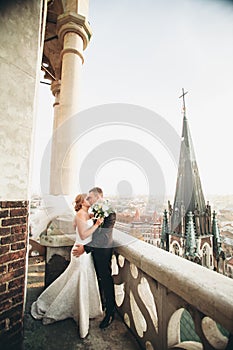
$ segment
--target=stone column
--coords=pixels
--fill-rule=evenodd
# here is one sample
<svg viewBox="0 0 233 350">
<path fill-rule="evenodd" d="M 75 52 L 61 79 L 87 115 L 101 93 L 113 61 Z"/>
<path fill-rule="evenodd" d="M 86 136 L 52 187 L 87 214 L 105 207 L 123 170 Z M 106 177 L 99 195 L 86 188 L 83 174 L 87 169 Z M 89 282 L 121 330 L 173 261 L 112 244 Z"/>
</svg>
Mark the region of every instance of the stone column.
<svg viewBox="0 0 233 350">
<path fill-rule="evenodd" d="M 91 35 L 91 31 L 85 16 L 78 13 L 72 12 L 66 12 L 58 17 L 57 26 L 58 36 L 63 48 L 61 52 L 62 67 L 60 93 L 59 110 L 58 114 L 56 117 L 52 149 L 52 159 L 50 175 L 50 192 L 52 195 L 65 194 L 71 194 L 74 180 L 73 170 L 75 169 L 75 158 L 71 153 L 65 161 L 58 155 L 63 154 L 63 151 L 69 148 L 70 137 L 68 127 L 65 134 L 62 134 L 62 141 L 56 133 L 56 130 L 60 128 L 63 123 L 68 121 L 73 116 L 78 113 L 79 109 L 80 85 L 80 80 L 82 67 L 83 61 L 84 63 L 83 53 L 89 42 Z"/>
<path fill-rule="evenodd" d="M 60 94 L 61 82 L 60 80 L 56 80 L 52 82 L 51 87 L 52 94 L 54 95 L 55 99 L 55 101 L 53 105 L 54 109 L 54 120 L 53 129 L 56 130 L 58 126 L 59 121 L 60 107 Z"/>
<path fill-rule="evenodd" d="M 57 154 L 56 150 L 57 146 L 57 138 L 55 134 L 59 124 L 60 106 L 60 94 L 61 82 L 60 80 L 56 80 L 52 82 L 51 87 L 52 94 L 54 95 L 55 99 L 55 101 L 53 105 L 54 109 L 53 133 L 54 136 L 52 145 L 51 156 L 51 160 L 50 164 L 51 168 L 50 183 L 50 190 L 52 194 L 55 194 L 56 190 L 56 188 L 58 188 L 59 183 L 57 183 L 58 179 L 57 174 L 56 174 L 58 170 L 57 159 Z"/>
<path fill-rule="evenodd" d="M 77 180 L 75 172 L 77 155 L 70 152 L 66 159 L 64 155 L 70 148 L 71 133 L 74 129 L 72 124 L 73 118 L 79 111 L 80 86 L 82 66 L 84 62 L 83 52 L 88 45 L 91 35 L 91 31 L 88 23 L 86 19 L 88 10 L 88 0 L 67 0 L 66 5 L 65 12 L 57 18 L 57 33 L 62 48 L 60 56 L 61 62 L 61 80 L 53 82 L 51 88 L 55 97 L 54 110 L 54 122 L 50 174 L 50 197 L 57 202 L 57 195 L 73 195 L 72 190 Z M 64 207 L 64 212 L 51 222 L 46 234 L 40 237 L 40 243 L 46 247 L 46 274 L 45 279 L 46 285 L 50 284 L 67 266 L 70 255 L 70 250 L 75 240 L 75 234 L 72 223 L 73 215 L 69 210 Z"/>
</svg>

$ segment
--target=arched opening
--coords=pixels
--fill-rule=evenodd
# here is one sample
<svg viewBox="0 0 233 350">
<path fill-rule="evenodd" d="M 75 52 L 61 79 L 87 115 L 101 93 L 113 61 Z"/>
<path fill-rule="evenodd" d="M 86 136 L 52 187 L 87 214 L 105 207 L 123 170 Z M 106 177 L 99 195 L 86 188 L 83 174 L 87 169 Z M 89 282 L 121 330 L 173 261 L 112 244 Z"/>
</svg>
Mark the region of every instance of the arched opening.
<svg viewBox="0 0 233 350">
<path fill-rule="evenodd" d="M 181 249 L 178 243 L 177 242 L 173 242 L 172 246 L 171 247 L 171 252 L 176 255 L 179 256 L 181 255 Z"/>
</svg>

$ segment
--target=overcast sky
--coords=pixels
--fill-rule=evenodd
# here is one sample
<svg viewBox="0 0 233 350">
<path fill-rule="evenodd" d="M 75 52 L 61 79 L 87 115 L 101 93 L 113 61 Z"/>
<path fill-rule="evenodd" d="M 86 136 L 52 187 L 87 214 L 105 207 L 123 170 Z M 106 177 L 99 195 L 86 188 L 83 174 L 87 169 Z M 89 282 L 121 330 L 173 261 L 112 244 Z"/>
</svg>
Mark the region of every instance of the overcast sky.
<svg viewBox="0 0 233 350">
<path fill-rule="evenodd" d="M 232 133 L 233 99 L 233 7 L 232 1 L 196 0 L 107 0 L 90 0 L 89 20 L 93 31 L 93 36 L 85 54 L 85 62 L 83 68 L 81 102 L 81 110 L 108 103 L 127 103 L 145 107 L 157 113 L 169 123 L 180 136 L 182 128 L 182 102 L 180 98 L 182 87 L 188 92 L 186 99 L 187 114 L 203 188 L 204 194 L 233 194 L 233 167 L 232 160 L 233 140 Z M 113 160 L 100 165 L 96 177 L 96 184 L 103 186 L 107 194 L 115 194 L 118 184 L 126 181 L 132 186 L 134 194 L 147 192 L 147 180 L 145 175 L 137 165 L 125 160 Z M 38 172 L 41 157 L 44 151 L 44 146 L 51 134 L 52 118 L 52 108 L 48 106 L 52 98 L 47 97 L 50 93 L 47 87 L 41 84 L 40 91 L 40 102 L 35 150 L 37 159 L 34 165 L 33 189 L 38 191 Z M 145 134 L 138 135 L 135 130 L 121 129 L 115 134 L 107 127 L 105 135 L 92 134 L 92 144 L 84 146 L 79 157 L 85 160 L 85 152 L 90 152 L 92 148 L 112 139 L 139 140 L 146 149 L 148 140 Z M 177 172 L 177 167 L 168 159 L 162 150 L 164 164 L 161 165 L 166 184 L 166 194 L 174 195 Z M 43 103 L 47 98 L 48 104 Z M 43 126 L 46 122 L 46 131 Z"/>
</svg>

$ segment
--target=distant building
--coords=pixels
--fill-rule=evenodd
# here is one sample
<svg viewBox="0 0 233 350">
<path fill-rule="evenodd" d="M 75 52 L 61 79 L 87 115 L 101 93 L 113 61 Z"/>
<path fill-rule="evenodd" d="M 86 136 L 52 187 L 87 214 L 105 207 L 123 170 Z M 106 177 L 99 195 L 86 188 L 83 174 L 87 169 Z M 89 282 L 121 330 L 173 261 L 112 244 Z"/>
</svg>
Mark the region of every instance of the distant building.
<svg viewBox="0 0 233 350">
<path fill-rule="evenodd" d="M 141 231 L 142 229 L 143 240 L 148 243 L 158 247 L 160 247 L 161 233 L 161 222 L 152 222 L 146 225 L 146 224 L 143 225 Z"/>
<path fill-rule="evenodd" d="M 205 203 L 203 192 L 192 141 L 185 110 L 185 102 L 184 104 L 184 110 L 183 125 L 180 154 L 179 165 L 177 179 L 176 189 L 173 207 L 168 202 L 168 213 L 165 209 L 164 213 L 160 245 L 163 249 L 214 270 L 220 271 L 224 273 L 224 263 L 220 262 L 226 258 L 221 246 L 221 242 L 217 220 L 215 212 L 212 214 L 209 202 Z M 182 96 L 184 98 L 184 92 Z"/>
<path fill-rule="evenodd" d="M 231 278 L 233 278 L 233 236 L 231 232 L 226 231 L 222 231 L 221 233 L 222 243 L 222 247 L 224 251 L 226 256 L 225 265 L 225 275 Z"/>
<path fill-rule="evenodd" d="M 115 227 L 120 230 L 133 236 L 150 244 L 154 245 L 158 247 L 160 246 L 161 224 L 161 219 L 158 215 L 152 217 L 148 215 L 143 215 L 141 216 L 139 211 L 137 208 L 135 215 L 126 214 L 122 213 L 117 213 L 117 219 Z"/>
<path fill-rule="evenodd" d="M 228 259 L 226 259 L 226 264 L 225 275 L 231 278 L 233 278 L 233 257 L 232 257 Z"/>
<path fill-rule="evenodd" d="M 140 217 L 140 213 L 139 209 L 136 209 L 136 212 L 134 217 L 134 221 L 140 222 L 141 221 Z"/>
<path fill-rule="evenodd" d="M 232 233 L 230 237 L 228 237 L 229 233 L 224 231 L 221 231 L 222 245 L 222 247 L 226 255 L 226 258 L 232 258 L 233 256 L 233 236 Z"/>
</svg>

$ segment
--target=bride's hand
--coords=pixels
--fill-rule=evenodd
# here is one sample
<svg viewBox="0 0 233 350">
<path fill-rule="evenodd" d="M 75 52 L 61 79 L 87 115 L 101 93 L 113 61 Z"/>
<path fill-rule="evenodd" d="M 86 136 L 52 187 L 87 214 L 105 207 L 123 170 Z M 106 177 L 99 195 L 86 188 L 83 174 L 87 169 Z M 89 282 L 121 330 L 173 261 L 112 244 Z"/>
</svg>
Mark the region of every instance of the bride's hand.
<svg viewBox="0 0 233 350">
<path fill-rule="evenodd" d="M 104 219 L 105 218 L 98 218 L 96 221 L 95 225 L 98 226 L 99 226 L 103 223 Z"/>
</svg>

